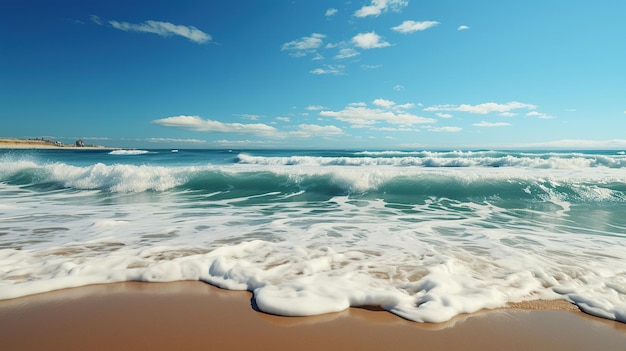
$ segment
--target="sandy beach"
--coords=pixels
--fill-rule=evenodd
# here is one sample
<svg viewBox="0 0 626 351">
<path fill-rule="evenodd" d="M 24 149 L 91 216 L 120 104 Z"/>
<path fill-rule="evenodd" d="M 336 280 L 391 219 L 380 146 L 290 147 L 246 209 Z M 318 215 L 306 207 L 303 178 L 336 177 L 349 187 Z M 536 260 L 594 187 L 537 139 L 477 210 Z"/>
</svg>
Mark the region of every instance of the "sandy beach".
<svg viewBox="0 0 626 351">
<path fill-rule="evenodd" d="M 74 145 L 70 144 L 66 144 L 56 143 L 51 141 L 41 140 L 28 140 L 20 139 L 4 138 L 0 138 L 0 149 L 61 149 L 84 150 L 114 150 L 119 148 L 108 147 L 106 146 L 88 146 L 78 147 Z"/>
<path fill-rule="evenodd" d="M 152 283 L 131 282 L 90 286 L 63 290 L 0 302 L 0 339 L 5 350 L 191 350 L 317 350 L 321 349 L 398 350 L 420 349 L 443 350 L 622 350 L 626 342 L 626 324 L 592 317 L 576 311 L 562 309 L 562 304 L 546 304 L 535 309 L 502 309 L 461 316 L 442 324 L 424 324 L 407 321 L 384 311 L 354 308 L 338 313 L 312 317 L 280 317 L 255 311 L 251 293 L 240 291 L 225 291 L 200 282 Z"/>
</svg>

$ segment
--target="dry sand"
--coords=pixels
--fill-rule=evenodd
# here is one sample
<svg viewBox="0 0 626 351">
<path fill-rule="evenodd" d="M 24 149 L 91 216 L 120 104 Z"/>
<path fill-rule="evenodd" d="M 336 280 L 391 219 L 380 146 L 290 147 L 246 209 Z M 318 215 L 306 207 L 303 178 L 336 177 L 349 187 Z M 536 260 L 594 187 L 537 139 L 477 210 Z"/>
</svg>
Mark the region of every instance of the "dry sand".
<svg viewBox="0 0 626 351">
<path fill-rule="evenodd" d="M 178 282 L 174 283 L 125 283 L 97 285 L 59 291 L 10 300 L 0 301 L 0 349 L 5 350 L 297 350 L 521 350 L 626 350 L 626 324 L 591 317 L 577 311 L 559 309 L 565 306 L 549 303 L 538 308 L 557 308 L 545 310 L 502 309 L 461 316 L 442 324 L 424 324 L 407 321 L 386 312 L 354 308 L 338 313 L 312 317 L 278 317 L 255 311 L 250 292 L 225 291 L 200 282 Z"/>
</svg>

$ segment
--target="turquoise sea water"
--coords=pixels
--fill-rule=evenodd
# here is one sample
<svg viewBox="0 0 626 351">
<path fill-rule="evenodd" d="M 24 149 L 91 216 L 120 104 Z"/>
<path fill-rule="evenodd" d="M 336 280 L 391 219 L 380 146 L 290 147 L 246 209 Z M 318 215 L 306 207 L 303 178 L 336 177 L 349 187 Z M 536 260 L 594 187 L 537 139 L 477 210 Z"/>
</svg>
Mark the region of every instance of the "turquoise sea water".
<svg viewBox="0 0 626 351">
<path fill-rule="evenodd" d="M 350 306 L 375 305 L 413 321 L 441 322 L 461 313 L 502 306 L 509 302 L 540 299 L 567 299 L 588 313 L 626 323 L 626 171 L 626 154 L 615 151 L 564 152 L 450 151 L 422 151 L 184 150 L 116 150 L 1 150 L 0 155 L 0 300 L 69 287 L 126 280 L 153 281 L 199 280 L 228 289 L 253 290 L 257 306 L 263 311 L 283 315 L 308 315 L 339 311 Z"/>
</svg>

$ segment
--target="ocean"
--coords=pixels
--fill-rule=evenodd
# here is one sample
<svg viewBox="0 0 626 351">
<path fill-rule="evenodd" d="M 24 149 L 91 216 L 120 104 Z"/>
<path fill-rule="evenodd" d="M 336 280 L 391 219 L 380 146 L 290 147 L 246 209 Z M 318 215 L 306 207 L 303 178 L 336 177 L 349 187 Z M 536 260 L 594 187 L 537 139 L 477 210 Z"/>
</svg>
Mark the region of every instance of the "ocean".
<svg viewBox="0 0 626 351">
<path fill-rule="evenodd" d="M 586 313 L 626 323 L 626 154 L 618 151 L 447 151 L 257 150 L 0 150 L 0 300 L 84 285 L 129 281 L 164 282 L 196 279 L 225 289 L 252 291 L 259 311 L 292 317 L 337 312 L 352 306 L 376 306 L 407 319 L 419 322 L 444 322 L 459 314 L 504 306 L 510 302 L 563 299 L 573 303 Z"/>
</svg>

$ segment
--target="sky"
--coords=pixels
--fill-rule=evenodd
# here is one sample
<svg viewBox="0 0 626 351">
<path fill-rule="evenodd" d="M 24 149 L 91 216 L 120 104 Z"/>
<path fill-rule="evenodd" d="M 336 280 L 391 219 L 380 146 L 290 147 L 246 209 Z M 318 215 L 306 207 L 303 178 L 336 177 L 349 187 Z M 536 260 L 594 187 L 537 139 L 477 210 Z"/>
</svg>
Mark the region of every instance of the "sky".
<svg viewBox="0 0 626 351">
<path fill-rule="evenodd" d="M 489 0 L 381 0 L 151 1 L 62 1 L 0 0 L 0 137 L 45 138 L 71 143 L 80 138 L 87 144 L 140 148 L 321 149 L 413 150 L 422 149 L 626 149 L 626 0 L 537 0 L 515 1 Z"/>
</svg>

